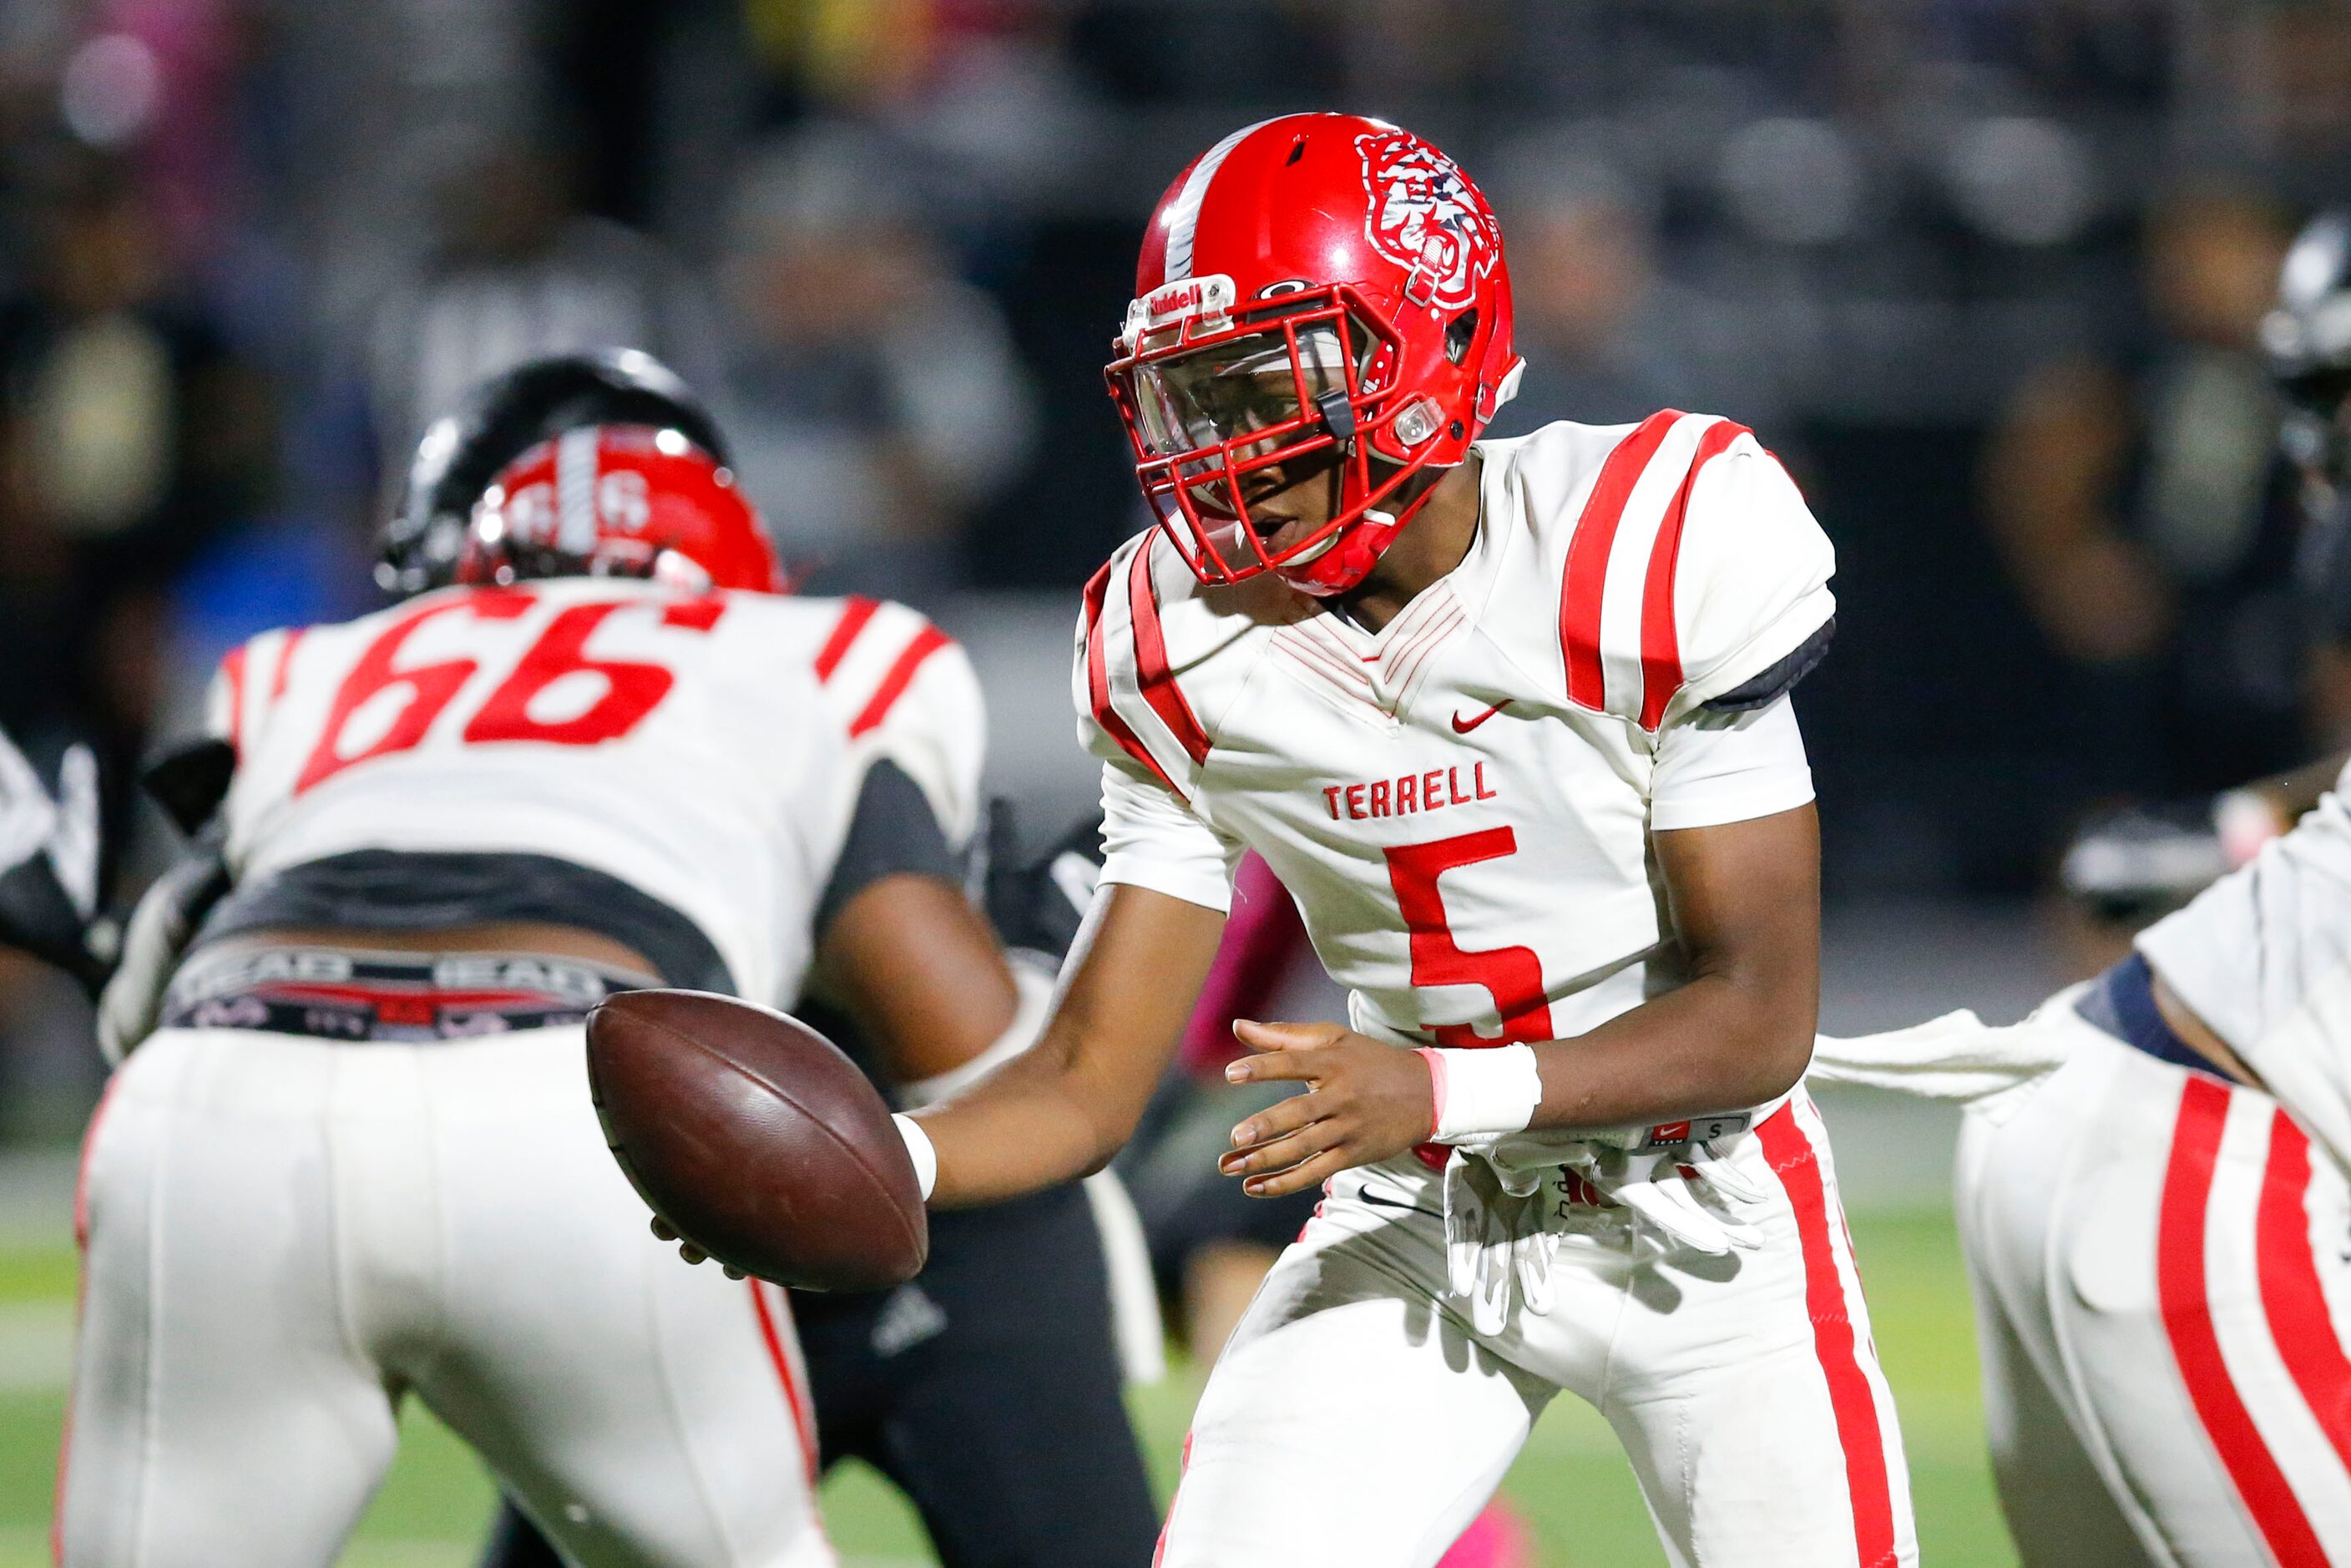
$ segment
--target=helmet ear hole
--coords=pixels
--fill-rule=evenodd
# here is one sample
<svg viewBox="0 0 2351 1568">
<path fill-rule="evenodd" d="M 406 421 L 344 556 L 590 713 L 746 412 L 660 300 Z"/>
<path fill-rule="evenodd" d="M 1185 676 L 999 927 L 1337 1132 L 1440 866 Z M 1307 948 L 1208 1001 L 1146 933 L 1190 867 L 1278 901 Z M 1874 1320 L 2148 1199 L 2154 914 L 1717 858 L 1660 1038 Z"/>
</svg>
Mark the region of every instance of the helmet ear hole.
<svg viewBox="0 0 2351 1568">
<path fill-rule="evenodd" d="M 1479 311 L 1473 307 L 1453 320 L 1445 330 L 1444 351 L 1447 361 L 1456 366 L 1462 364 L 1475 338 L 1479 322 Z"/>
</svg>

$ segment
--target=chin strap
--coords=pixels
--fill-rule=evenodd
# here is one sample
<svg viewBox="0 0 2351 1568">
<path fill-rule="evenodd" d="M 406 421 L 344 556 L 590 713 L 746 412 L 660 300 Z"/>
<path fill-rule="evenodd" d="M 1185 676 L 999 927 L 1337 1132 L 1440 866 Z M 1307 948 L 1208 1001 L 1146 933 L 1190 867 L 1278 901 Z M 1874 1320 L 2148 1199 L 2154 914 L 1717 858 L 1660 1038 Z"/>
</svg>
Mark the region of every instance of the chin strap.
<svg viewBox="0 0 2351 1568">
<path fill-rule="evenodd" d="M 1362 582 L 1395 535 L 1414 518 L 1434 493 L 1438 479 L 1452 467 L 1426 465 L 1413 473 L 1432 475 L 1430 482 L 1393 512 L 1367 506 L 1355 522 L 1338 531 L 1330 546 L 1307 559 L 1273 569 L 1294 588 L 1312 597 L 1326 598 L 1351 591 Z M 1333 561 L 1344 564 L 1334 579 L 1317 578 L 1312 571 L 1316 566 Z M 1377 530 L 1384 538 L 1375 549 L 1364 545 L 1359 533 L 1364 529 Z M 1409 476 L 1397 488 L 1408 487 Z M 1294 576 L 1289 566 L 1300 568 Z"/>
</svg>

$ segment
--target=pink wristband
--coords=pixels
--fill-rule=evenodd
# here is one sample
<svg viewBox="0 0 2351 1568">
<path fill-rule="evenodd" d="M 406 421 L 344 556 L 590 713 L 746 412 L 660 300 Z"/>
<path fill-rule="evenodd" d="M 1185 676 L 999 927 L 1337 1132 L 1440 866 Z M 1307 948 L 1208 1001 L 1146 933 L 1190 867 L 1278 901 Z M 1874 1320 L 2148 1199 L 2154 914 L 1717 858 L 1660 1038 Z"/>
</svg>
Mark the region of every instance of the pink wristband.
<svg viewBox="0 0 2351 1568">
<path fill-rule="evenodd" d="M 1444 1123 L 1447 1094 L 1447 1071 L 1442 1053 L 1435 1048 L 1417 1048 L 1416 1052 L 1426 1063 L 1431 1075 L 1433 1097 L 1433 1113 L 1429 1138 L 1434 1141 Z"/>
</svg>

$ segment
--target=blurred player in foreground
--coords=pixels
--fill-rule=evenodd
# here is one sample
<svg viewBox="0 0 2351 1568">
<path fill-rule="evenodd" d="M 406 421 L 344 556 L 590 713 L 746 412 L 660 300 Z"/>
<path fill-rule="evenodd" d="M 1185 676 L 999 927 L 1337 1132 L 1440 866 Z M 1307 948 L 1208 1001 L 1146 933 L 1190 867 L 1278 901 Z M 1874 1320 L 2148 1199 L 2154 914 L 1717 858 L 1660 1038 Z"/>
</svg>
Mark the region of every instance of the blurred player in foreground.
<svg viewBox="0 0 2351 1568">
<path fill-rule="evenodd" d="M 1125 1568 L 1147 1561 L 1158 1517 L 1122 1399 L 1118 1351 L 1146 1332 L 1154 1356 L 1163 1354 L 1155 1312 L 1126 1321 L 1094 1210 L 1112 1177 L 1105 1174 L 1008 1203 L 933 1216 L 929 1259 L 919 1277 L 883 1293 L 793 1293 L 823 1470 L 849 1458 L 863 1460 L 907 1494 L 944 1568 Z M 1033 1019 L 1085 909 L 1055 855 L 1028 864 L 1013 860 L 1008 814 L 991 814 L 984 903 Z M 808 998 L 791 1009 L 853 1057 L 883 1092 L 904 1104 L 943 1094 L 993 1065 L 985 1056 L 907 1092 L 863 1039 L 854 1018 Z M 511 1503 L 502 1508 L 481 1568 L 560 1568 L 561 1560 Z M 1140 1239 L 1134 1241 L 1136 1284 L 1148 1299 Z M 1016 1028 L 998 1049 L 1015 1049 L 1026 1037 Z"/>
<path fill-rule="evenodd" d="M 1964 1012 L 1897 1034 L 1819 1042 L 1813 1074 L 1965 1103 L 1958 1189 L 1959 1226 L 1977 1293 L 1989 1425 L 2001 1500 L 2024 1561 L 2034 1568 L 2135 1563 L 2314 1565 L 2351 1559 L 2351 776 L 2314 800 L 2269 797 L 2308 812 L 2240 867 L 2138 935 L 2133 951 L 2094 979 L 2058 993 L 2022 1025 L 1991 1030 Z M 2310 511 L 2304 553 L 2323 642 L 2351 643 L 2346 527 L 2351 520 L 2351 215 L 2316 221 L 2291 252 L 2263 342 L 2291 408 L 2287 448 L 2302 465 Z"/>
<path fill-rule="evenodd" d="M 1381 121 L 1318 113 L 1279 118 L 1229 135 L 1182 172 L 1155 212 L 1110 380 L 1162 525 L 1124 546 L 1086 590 L 1075 676 L 1083 735 L 1106 763 L 1103 885 L 1038 1046 L 903 1128 L 943 1207 L 997 1201 L 1102 1165 L 1133 1132 L 1218 948 L 1234 861 L 1254 847 L 1294 895 L 1323 965 L 1352 991 L 1354 1027 L 1241 1023 L 1234 1080 L 1307 1087 L 1236 1128 L 1222 1167 L 1263 1197 L 1329 1184 L 1321 1212 L 1277 1266 L 1209 1378 L 1158 1559 L 1164 1568 L 1228 1568 L 1235 1563 L 1427 1568 L 1482 1508 L 1550 1398 L 1571 1388 L 1613 1421 L 1676 1563 L 1880 1566 L 1916 1560 L 1896 1415 L 1876 1364 L 1821 1124 L 1800 1088 L 1817 998 L 1816 821 L 1789 690 L 1826 647 L 1831 549 L 1780 465 L 1735 423 L 1666 412 L 1631 428 L 1555 424 L 1524 440 L 1472 444 L 1518 377 L 1500 237 L 1486 201 L 1439 150 Z"/>
<path fill-rule="evenodd" d="M 960 889 L 958 852 L 976 826 L 981 696 L 959 649 L 903 606 L 789 599 L 765 525 L 736 492 L 709 419 L 657 365 L 627 356 L 559 365 L 585 414 L 501 467 L 461 541 L 429 516 L 402 530 L 388 558 L 394 586 L 424 588 L 453 563 L 459 582 L 350 623 L 263 634 L 228 655 L 211 698 L 210 729 L 233 762 L 219 810 L 227 887 L 175 965 L 139 918 L 105 1012 L 114 1043 L 131 1046 L 87 1138 L 82 1191 L 83 1312 L 57 1518 L 64 1564 L 329 1563 L 392 1459 L 398 1399 L 413 1390 L 481 1454 L 570 1560 L 584 1564 L 818 1564 L 834 1561 L 814 1511 L 812 1416 L 782 1293 L 674 1266 L 606 1152 L 587 1094 L 580 1019 L 603 995 L 662 982 L 788 1002 L 811 979 L 841 999 L 904 1079 L 921 1080 L 978 1057 L 1015 1023 L 1015 988 L 992 936 Z M 492 405 L 425 465 L 489 467 L 507 406 Z"/>
</svg>

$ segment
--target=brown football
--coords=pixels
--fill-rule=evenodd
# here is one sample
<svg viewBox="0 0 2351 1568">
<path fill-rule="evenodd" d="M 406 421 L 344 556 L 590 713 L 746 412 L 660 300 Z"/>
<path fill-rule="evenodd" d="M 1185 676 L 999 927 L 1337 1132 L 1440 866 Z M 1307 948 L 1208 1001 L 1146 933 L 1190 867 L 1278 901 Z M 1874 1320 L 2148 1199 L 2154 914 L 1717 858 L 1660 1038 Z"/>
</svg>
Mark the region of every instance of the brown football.
<svg viewBox="0 0 2351 1568">
<path fill-rule="evenodd" d="M 920 1271 L 928 1252 L 927 1218 L 914 1169 L 885 1103 L 846 1055 L 813 1030 L 789 1016 L 720 995 L 649 988 L 622 993 L 601 1002 L 587 1019 L 590 1089 L 608 1145 L 640 1196 L 682 1236 L 724 1264 L 789 1287 L 825 1291 L 872 1291 L 900 1283 Z"/>
</svg>

